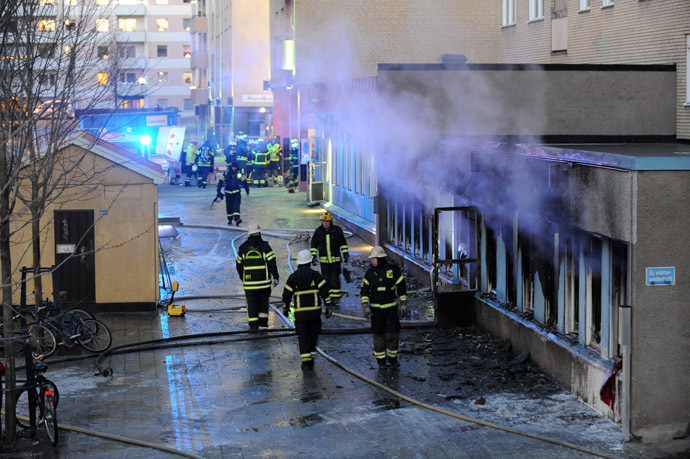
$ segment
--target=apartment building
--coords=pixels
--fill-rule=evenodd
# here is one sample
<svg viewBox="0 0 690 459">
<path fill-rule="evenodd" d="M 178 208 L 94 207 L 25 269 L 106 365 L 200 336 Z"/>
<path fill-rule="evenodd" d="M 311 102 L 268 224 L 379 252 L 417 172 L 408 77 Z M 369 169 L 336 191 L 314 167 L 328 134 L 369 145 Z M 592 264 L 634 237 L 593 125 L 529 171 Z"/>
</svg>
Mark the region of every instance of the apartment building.
<svg viewBox="0 0 690 459">
<path fill-rule="evenodd" d="M 272 1 L 272 89 L 276 95 L 276 130 L 306 140 L 300 144 L 312 162 L 308 180 L 320 194 L 307 195 L 338 215 L 346 225 L 384 247 L 412 273 L 440 293 L 453 293 L 450 304 L 437 301 L 437 322 L 462 315 L 460 310 L 471 309 L 478 323 L 512 343 L 515 350 L 529 350 L 532 361 L 588 403 L 621 424 L 624 435 L 651 441 L 686 436 L 690 428 L 688 340 L 688 297 L 684 227 L 688 177 L 687 65 L 690 4 L 681 0 L 661 2 L 632 0 L 503 0 L 499 2 L 442 2 L 431 10 L 426 2 L 277 1 Z M 606 381 L 616 389 L 617 398 L 599 392 Z"/>
<path fill-rule="evenodd" d="M 272 114 L 273 96 L 267 89 L 267 83 L 270 79 L 269 56 L 269 27 L 268 0 L 238 0 L 226 1 L 198 0 L 194 6 L 191 27 L 193 48 L 191 97 L 198 119 L 196 132 L 199 138 L 214 138 L 217 144 L 224 146 L 239 132 L 253 136 L 271 136 L 270 121 Z"/>
</svg>

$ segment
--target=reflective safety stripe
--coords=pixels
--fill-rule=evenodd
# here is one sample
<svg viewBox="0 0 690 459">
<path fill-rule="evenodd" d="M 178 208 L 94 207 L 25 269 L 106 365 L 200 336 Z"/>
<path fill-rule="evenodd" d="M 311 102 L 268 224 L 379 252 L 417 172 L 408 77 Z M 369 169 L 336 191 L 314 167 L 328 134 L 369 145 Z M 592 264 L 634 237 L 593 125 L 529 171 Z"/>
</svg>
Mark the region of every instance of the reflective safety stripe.
<svg viewBox="0 0 690 459">
<path fill-rule="evenodd" d="M 295 309 L 295 313 L 305 311 L 320 310 L 321 308 L 320 304 L 319 306 L 305 307 L 296 307 Z"/>
<path fill-rule="evenodd" d="M 395 285 L 398 285 L 400 283 L 404 280 L 402 274 L 397 280 L 395 283 Z"/>
<path fill-rule="evenodd" d="M 407 301 L 407 297 L 406 295 L 402 295 L 398 298 L 402 301 Z"/>
<path fill-rule="evenodd" d="M 286 285 L 283 287 L 289 291 L 293 292 L 293 290 L 290 286 L 286 284 Z"/>
<path fill-rule="evenodd" d="M 304 362 L 313 360 L 312 359 L 312 354 L 310 353 L 306 353 L 304 354 L 300 354 L 301 360 Z"/>
<path fill-rule="evenodd" d="M 306 290 L 295 293 L 295 296 L 300 296 L 306 294 L 311 294 L 318 293 L 318 290 L 314 290 L 316 289 L 312 290 Z"/>
<path fill-rule="evenodd" d="M 243 286 L 244 290 L 254 290 L 270 288 L 270 281 L 264 285 L 246 285 L 246 284 Z"/>
<path fill-rule="evenodd" d="M 378 308 L 381 309 L 393 307 L 397 305 L 397 302 L 391 302 L 393 303 L 380 304 L 376 304 L 372 303 L 370 306 L 374 308 Z"/>
<path fill-rule="evenodd" d="M 398 351 L 396 350 L 392 350 L 386 349 L 386 353 L 388 357 L 392 358 L 396 358 L 397 357 Z"/>
<path fill-rule="evenodd" d="M 361 303 L 364 304 L 368 304 L 369 302 L 369 298 L 368 296 L 365 296 L 361 297 Z"/>
<path fill-rule="evenodd" d="M 369 285 L 369 281 L 365 278 L 363 280 L 363 284 L 365 284 Z"/>
<path fill-rule="evenodd" d="M 386 352 L 378 352 L 374 351 L 374 356 L 378 359 L 384 359 L 386 356 Z"/>
<path fill-rule="evenodd" d="M 225 190 L 226 195 L 227 194 L 233 194 L 240 193 L 240 190 L 238 189 L 234 190 L 229 190 L 231 191 Z"/>
<path fill-rule="evenodd" d="M 258 315 L 260 319 L 261 318 L 266 318 L 268 317 L 268 313 L 261 312 L 260 311 Z"/>
<path fill-rule="evenodd" d="M 387 289 L 388 288 L 384 286 L 382 287 L 377 287 L 377 291 L 386 291 Z"/>
</svg>

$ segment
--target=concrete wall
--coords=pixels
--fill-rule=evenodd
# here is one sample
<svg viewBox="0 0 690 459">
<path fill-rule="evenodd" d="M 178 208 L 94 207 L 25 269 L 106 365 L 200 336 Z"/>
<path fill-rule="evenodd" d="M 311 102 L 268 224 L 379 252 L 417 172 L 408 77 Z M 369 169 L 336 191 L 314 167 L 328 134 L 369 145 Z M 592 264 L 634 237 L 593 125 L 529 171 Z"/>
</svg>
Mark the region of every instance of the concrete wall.
<svg viewBox="0 0 690 459">
<path fill-rule="evenodd" d="M 88 152 L 80 165 L 80 173 L 69 174 L 74 185 L 66 187 L 62 193 L 47 209 L 41 221 L 42 266 L 53 266 L 55 259 L 54 227 L 52 219 L 54 210 L 84 210 L 93 209 L 94 213 L 96 303 L 107 309 L 155 309 L 158 298 L 157 186 L 151 180 L 110 161 Z M 30 238 L 30 228 L 22 228 L 14 240 L 17 244 L 12 247 L 12 261 L 17 270 L 23 266 L 31 266 L 31 254 L 26 252 Z M 75 158 L 84 154 L 84 150 L 77 147 L 70 147 L 62 152 L 67 157 Z M 16 213 L 15 225 L 27 220 L 28 214 L 26 208 L 19 208 Z M 44 295 L 50 296 L 53 287 L 47 275 L 43 283 Z M 107 216 L 99 217 L 100 209 L 107 210 Z M 18 290 L 13 301 L 19 302 Z M 30 282 L 27 291 L 32 292 L 33 286 Z M 17 272 L 14 279 L 19 279 L 21 273 Z"/>
<path fill-rule="evenodd" d="M 633 288 L 632 307 L 632 419 L 631 431 L 647 442 L 690 434 L 690 302 L 690 262 L 686 251 L 690 244 L 690 215 L 687 211 L 690 206 L 690 182 L 687 171 L 644 171 L 636 174 L 637 193 L 635 222 L 636 228 L 632 269 Z M 646 267 L 676 267 L 676 285 L 646 286 Z"/>
<path fill-rule="evenodd" d="M 638 1 L 616 1 L 614 6 L 602 8 L 601 1 L 592 1 L 590 10 L 579 11 L 579 0 L 567 0 L 567 52 L 551 53 L 551 22 L 553 2 L 544 1 L 544 20 L 529 23 L 528 0 L 516 0 L 517 19 L 515 26 L 500 28 L 498 48 L 500 54 L 497 60 L 489 61 L 473 60 L 469 62 L 534 63 L 648 64 L 676 64 L 678 73 L 675 82 L 677 97 L 671 105 L 676 112 L 678 138 L 690 140 L 690 107 L 685 106 L 687 85 L 686 39 L 690 31 L 690 3 L 685 0 L 667 0 L 662 2 Z"/>
<path fill-rule="evenodd" d="M 672 139 L 675 134 L 675 74 L 672 67 L 543 66 L 473 65 L 447 67 L 439 65 L 399 66 L 381 65 L 378 74 L 379 101 L 381 115 L 388 118 L 392 115 L 385 111 L 386 107 L 395 107 L 395 112 L 406 111 L 428 117 L 433 116 L 437 123 L 430 135 L 461 136 L 525 136 L 561 138 L 587 138 L 664 136 Z M 433 113 L 426 116 L 427 110 Z"/>
</svg>

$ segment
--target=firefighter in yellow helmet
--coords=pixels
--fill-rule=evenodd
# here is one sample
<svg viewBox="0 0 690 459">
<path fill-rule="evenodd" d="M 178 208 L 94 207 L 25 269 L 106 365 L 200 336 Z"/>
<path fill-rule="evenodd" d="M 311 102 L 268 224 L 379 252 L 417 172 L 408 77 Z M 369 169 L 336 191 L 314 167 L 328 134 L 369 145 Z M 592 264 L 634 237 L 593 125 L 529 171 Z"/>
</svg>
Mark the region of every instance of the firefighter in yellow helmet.
<svg viewBox="0 0 690 459">
<path fill-rule="evenodd" d="M 384 369 L 389 365 L 396 370 L 399 366 L 398 357 L 399 333 L 401 327 L 398 312 L 398 300 L 400 304 L 400 315 L 403 317 L 407 315 L 407 307 L 406 284 L 401 270 L 398 266 L 388 262 L 385 250 L 380 246 L 374 246 L 370 253 L 371 266 L 365 273 L 361 287 L 360 294 L 364 317 L 371 319 L 374 347 L 374 354 L 380 369 Z"/>
<path fill-rule="evenodd" d="M 341 262 L 347 263 L 349 256 L 348 246 L 341 228 L 333 223 L 333 218 L 331 213 L 327 212 L 321 216 L 321 225 L 315 231 L 311 240 L 311 254 L 313 258 L 313 265 L 318 261 L 321 265 L 321 272 L 329 286 L 329 291 L 332 303 L 336 306 L 342 294 L 340 277 L 341 271 Z"/>
</svg>

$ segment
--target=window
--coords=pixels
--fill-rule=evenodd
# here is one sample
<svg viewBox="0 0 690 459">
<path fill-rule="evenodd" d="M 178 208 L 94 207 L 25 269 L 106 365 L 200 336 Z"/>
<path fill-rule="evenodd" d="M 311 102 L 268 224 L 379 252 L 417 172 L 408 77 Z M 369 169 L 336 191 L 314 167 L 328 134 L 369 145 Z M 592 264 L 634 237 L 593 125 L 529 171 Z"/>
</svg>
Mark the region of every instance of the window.
<svg viewBox="0 0 690 459">
<path fill-rule="evenodd" d="M 167 31 L 169 26 L 168 23 L 168 19 L 166 18 L 158 18 L 156 19 L 156 23 L 157 31 L 160 32 Z"/>
<path fill-rule="evenodd" d="M 530 21 L 542 19 L 544 14 L 543 10 L 544 4 L 544 0 L 530 0 L 529 7 Z"/>
<path fill-rule="evenodd" d="M 124 73 L 119 74 L 119 82 L 122 84 L 132 84 L 136 82 L 137 80 L 137 74 L 133 72 L 128 72 Z"/>
<path fill-rule="evenodd" d="M 70 55 L 72 51 L 72 47 L 68 45 L 65 45 L 63 48 L 65 55 Z"/>
<path fill-rule="evenodd" d="M 104 59 L 108 59 L 109 57 L 108 52 L 108 48 L 105 46 L 98 46 L 97 49 L 97 54 L 99 58 Z"/>
<path fill-rule="evenodd" d="M 157 105 L 162 108 L 164 108 L 168 107 L 168 99 L 158 99 L 158 101 Z"/>
<path fill-rule="evenodd" d="M 516 13 L 515 8 L 516 0 L 502 0 L 503 6 L 503 20 L 502 24 L 505 26 L 514 25 L 516 21 Z"/>
<path fill-rule="evenodd" d="M 183 45 L 183 54 L 184 58 L 191 58 L 191 45 Z"/>
<path fill-rule="evenodd" d="M 685 105 L 690 105 L 690 72 L 686 71 L 686 101 Z M 690 34 L 686 38 L 686 69 L 688 69 L 688 65 L 690 65 Z"/>
<path fill-rule="evenodd" d="M 56 82 L 56 75 L 52 73 L 45 73 L 40 75 L 39 80 L 41 85 L 46 86 L 54 86 Z"/>
<path fill-rule="evenodd" d="M 109 23 L 108 19 L 104 18 L 98 18 L 96 21 L 96 31 L 98 32 L 107 33 L 109 30 Z"/>
<path fill-rule="evenodd" d="M 97 74 L 97 80 L 99 85 L 107 85 L 108 83 L 108 73 L 107 73 L 102 72 Z"/>
<path fill-rule="evenodd" d="M 39 3 L 39 5 L 43 6 L 46 5 L 54 5 L 56 4 L 55 0 L 40 0 Z"/>
<path fill-rule="evenodd" d="M 602 0 L 602 5 L 603 7 L 612 6 L 614 5 L 614 0 Z"/>
<path fill-rule="evenodd" d="M 73 6 L 77 5 L 77 0 L 64 0 L 64 5 L 67 6 Z"/>
<path fill-rule="evenodd" d="M 158 72 L 157 75 L 157 80 L 159 84 L 167 84 L 168 82 L 168 72 Z"/>
<path fill-rule="evenodd" d="M 55 32 L 56 28 L 56 21 L 53 19 L 43 19 L 38 21 L 38 31 L 43 32 Z"/>
<path fill-rule="evenodd" d="M 132 58 L 136 57 L 136 49 L 134 45 L 126 45 L 128 46 L 123 46 L 119 47 L 120 57 L 125 58 Z"/>
<path fill-rule="evenodd" d="M 158 45 L 157 48 L 157 57 L 167 57 L 167 45 Z"/>
<path fill-rule="evenodd" d="M 96 3 L 98 5 L 109 5 L 111 1 L 112 0 L 97 0 Z"/>
<path fill-rule="evenodd" d="M 189 18 L 183 18 L 183 28 L 184 30 L 189 32 L 190 31 L 191 23 L 191 19 Z"/>
<path fill-rule="evenodd" d="M 65 19 L 65 26 L 66 30 L 71 31 L 77 30 L 76 29 L 76 21 L 71 19 Z"/>
<path fill-rule="evenodd" d="M 590 0 L 580 0 L 580 11 L 585 11 L 590 9 Z"/>
<path fill-rule="evenodd" d="M 194 107 L 190 98 L 185 98 L 183 101 L 183 110 L 193 110 L 194 108 Z"/>
<path fill-rule="evenodd" d="M 192 83 L 192 72 L 183 72 L 183 80 L 184 84 L 191 85 Z"/>
<path fill-rule="evenodd" d="M 132 32 L 136 31 L 136 29 L 137 23 L 135 18 L 118 18 L 118 27 L 120 31 L 127 32 Z"/>
</svg>

